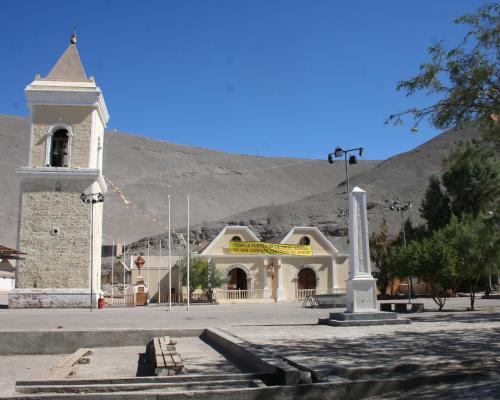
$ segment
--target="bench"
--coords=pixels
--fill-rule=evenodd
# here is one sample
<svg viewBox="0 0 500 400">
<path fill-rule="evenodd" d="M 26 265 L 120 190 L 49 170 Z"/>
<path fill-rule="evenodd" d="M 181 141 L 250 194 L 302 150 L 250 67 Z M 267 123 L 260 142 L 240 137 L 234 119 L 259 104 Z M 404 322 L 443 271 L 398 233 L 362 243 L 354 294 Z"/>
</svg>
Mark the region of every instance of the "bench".
<svg viewBox="0 0 500 400">
<path fill-rule="evenodd" d="M 155 375 L 160 376 L 171 376 L 186 373 L 183 361 L 179 354 L 176 351 L 176 342 L 167 336 L 162 337 L 153 337 L 153 346 L 155 366 Z"/>
<path fill-rule="evenodd" d="M 380 311 L 390 312 L 405 313 L 413 313 L 424 312 L 424 303 L 392 303 L 380 303 Z M 411 306 L 408 310 L 408 304 L 411 304 Z"/>
<path fill-rule="evenodd" d="M 322 294 L 320 295 L 315 295 L 307 296 L 302 305 L 303 308 L 309 307 L 312 308 L 327 308 L 346 307 L 346 298 L 345 294 Z"/>
</svg>

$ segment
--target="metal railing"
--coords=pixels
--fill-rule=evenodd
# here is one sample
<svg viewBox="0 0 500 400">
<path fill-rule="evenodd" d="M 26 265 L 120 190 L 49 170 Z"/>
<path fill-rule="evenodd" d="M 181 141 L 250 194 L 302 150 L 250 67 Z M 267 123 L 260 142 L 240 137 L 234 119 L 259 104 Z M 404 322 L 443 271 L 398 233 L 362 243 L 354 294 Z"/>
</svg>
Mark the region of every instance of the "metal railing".
<svg viewBox="0 0 500 400">
<path fill-rule="evenodd" d="M 297 289 L 295 295 L 295 299 L 298 300 L 303 300 L 310 296 L 323 294 L 344 295 L 346 294 L 346 289 L 344 288 L 330 288 L 326 289 Z"/>
<path fill-rule="evenodd" d="M 124 295 L 120 294 L 116 295 L 116 293 L 114 296 L 108 295 L 103 296 L 105 300 L 105 304 L 109 306 L 118 305 L 133 305 L 134 301 L 133 300 L 133 294 L 126 294 Z"/>
<path fill-rule="evenodd" d="M 316 289 L 298 289 L 296 290 L 296 294 L 295 296 L 296 300 L 302 300 L 309 296 L 316 294 Z"/>
<path fill-rule="evenodd" d="M 263 289 L 242 290 L 238 289 L 234 290 L 230 290 L 216 289 L 214 292 L 214 298 L 217 300 L 236 300 L 259 299 L 264 299 L 265 290 Z M 267 292 L 270 293 L 270 291 Z"/>
</svg>

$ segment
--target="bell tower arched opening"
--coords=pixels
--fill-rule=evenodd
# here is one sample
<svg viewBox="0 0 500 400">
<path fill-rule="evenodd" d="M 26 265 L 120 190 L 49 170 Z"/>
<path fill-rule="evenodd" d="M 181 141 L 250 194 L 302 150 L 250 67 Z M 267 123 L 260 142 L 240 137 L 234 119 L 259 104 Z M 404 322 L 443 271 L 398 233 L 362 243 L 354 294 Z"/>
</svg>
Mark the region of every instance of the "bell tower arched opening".
<svg viewBox="0 0 500 400">
<path fill-rule="evenodd" d="M 68 155 L 69 151 L 69 137 L 67 129 L 60 129 L 52 134 L 50 149 L 49 166 L 52 167 L 68 167 L 69 163 L 69 159 Z"/>
</svg>

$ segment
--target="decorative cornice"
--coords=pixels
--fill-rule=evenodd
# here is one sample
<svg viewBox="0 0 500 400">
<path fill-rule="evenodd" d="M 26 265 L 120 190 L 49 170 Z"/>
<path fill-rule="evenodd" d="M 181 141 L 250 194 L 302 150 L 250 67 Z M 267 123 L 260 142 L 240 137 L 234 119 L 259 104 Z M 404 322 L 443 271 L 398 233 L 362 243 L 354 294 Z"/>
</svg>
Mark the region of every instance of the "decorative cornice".
<svg viewBox="0 0 500 400">
<path fill-rule="evenodd" d="M 67 86 L 53 87 L 40 86 L 32 83 L 25 88 L 25 92 L 29 108 L 35 105 L 53 105 L 76 106 L 89 106 L 95 108 L 98 112 L 105 127 L 109 119 L 109 115 L 107 109 L 101 90 L 97 87 L 86 88 L 82 87 L 71 87 Z"/>
<path fill-rule="evenodd" d="M 102 176 L 99 169 L 79 168 L 50 167 L 33 168 L 29 167 L 21 167 L 16 170 L 17 175 L 22 178 L 40 178 L 69 179 L 67 178 L 76 179 L 90 179 L 98 180 Z"/>
</svg>

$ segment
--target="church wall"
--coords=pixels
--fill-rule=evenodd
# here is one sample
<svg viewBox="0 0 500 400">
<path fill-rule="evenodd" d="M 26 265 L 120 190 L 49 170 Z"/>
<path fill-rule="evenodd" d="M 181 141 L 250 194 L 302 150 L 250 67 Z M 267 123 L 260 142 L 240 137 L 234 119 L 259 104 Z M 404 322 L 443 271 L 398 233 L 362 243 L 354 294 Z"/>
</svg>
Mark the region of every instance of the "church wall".
<svg viewBox="0 0 500 400">
<path fill-rule="evenodd" d="M 348 257 L 337 257 L 336 260 L 336 287 L 341 288 L 346 288 L 346 279 L 348 279 L 349 275 L 349 261 Z"/>
<path fill-rule="evenodd" d="M 32 137 L 31 162 L 32 167 L 46 167 L 46 152 L 49 129 L 54 125 L 58 123 L 63 123 L 71 127 L 73 134 L 72 138 L 70 167 L 75 168 L 89 168 L 90 146 L 91 139 L 92 109 L 88 107 L 74 106 L 59 106 L 37 105 L 32 107 L 32 124 L 31 133 Z"/>
<path fill-rule="evenodd" d="M 63 191 L 55 192 L 51 186 L 50 182 L 22 182 L 20 199 L 22 203 L 21 209 L 19 246 L 20 250 L 27 253 L 25 260 L 20 261 L 17 284 L 19 288 L 89 288 L 89 256 L 90 220 L 89 205 L 83 204 L 80 199 L 81 187 L 74 183 L 64 183 Z M 58 233 L 53 235 L 52 229 L 57 229 Z"/>
<path fill-rule="evenodd" d="M 241 268 L 250 272 L 251 281 L 252 289 L 264 289 L 264 279 L 261 271 L 264 267 L 263 257 L 256 257 L 252 259 L 247 258 L 243 259 L 236 257 L 226 257 L 217 259 L 217 257 L 212 257 L 212 260 L 216 265 L 218 269 L 221 273 L 224 279 L 226 279 L 229 268 L 241 266 L 245 268 Z M 270 281 L 267 283 L 270 284 Z"/>
<path fill-rule="evenodd" d="M 240 236 L 243 241 L 254 241 L 255 239 L 250 236 L 246 230 L 230 230 L 225 232 L 225 233 L 218 241 L 214 243 L 210 250 L 207 254 L 209 255 L 214 254 L 229 254 L 229 243 L 231 239 L 235 236 Z"/>
<path fill-rule="evenodd" d="M 305 267 L 309 267 L 314 270 L 317 278 L 319 277 L 319 281 L 317 281 L 317 285 L 318 293 L 327 293 L 327 290 L 332 287 L 329 279 L 332 261 L 331 258 L 315 257 L 306 257 L 302 258 L 296 257 L 292 258 L 288 257 L 282 260 L 283 276 L 283 286 L 285 289 L 285 299 L 292 302 L 295 298 L 295 292 L 297 288 L 297 275 L 301 268 Z"/>
<path fill-rule="evenodd" d="M 285 244 L 298 244 L 302 237 L 307 236 L 310 240 L 310 244 L 312 248 L 314 255 L 331 255 L 331 250 L 326 248 L 321 244 L 316 235 L 309 232 L 305 233 L 297 233 L 295 232 L 289 236 Z"/>
</svg>

